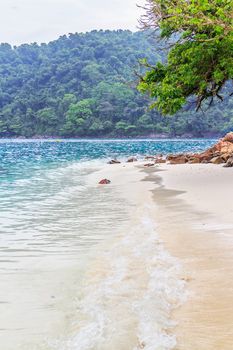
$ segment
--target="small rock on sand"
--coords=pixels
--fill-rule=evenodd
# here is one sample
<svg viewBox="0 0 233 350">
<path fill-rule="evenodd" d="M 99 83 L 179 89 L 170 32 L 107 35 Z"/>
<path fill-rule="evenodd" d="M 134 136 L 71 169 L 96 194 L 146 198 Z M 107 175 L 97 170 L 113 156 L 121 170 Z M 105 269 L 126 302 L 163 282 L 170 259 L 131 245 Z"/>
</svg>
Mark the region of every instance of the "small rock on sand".
<svg viewBox="0 0 233 350">
<path fill-rule="evenodd" d="M 154 163 L 148 163 L 144 164 L 144 167 L 151 167 L 155 165 Z"/>
<path fill-rule="evenodd" d="M 99 184 L 102 185 L 110 184 L 112 182 L 110 180 L 106 179 L 101 179 L 103 180 L 99 181 Z"/>
<path fill-rule="evenodd" d="M 130 157 L 129 159 L 128 157 L 127 163 L 137 162 L 139 160 L 135 157 Z"/>
<path fill-rule="evenodd" d="M 108 164 L 120 164 L 121 162 L 120 161 L 116 159 L 113 159 L 109 161 Z"/>
</svg>

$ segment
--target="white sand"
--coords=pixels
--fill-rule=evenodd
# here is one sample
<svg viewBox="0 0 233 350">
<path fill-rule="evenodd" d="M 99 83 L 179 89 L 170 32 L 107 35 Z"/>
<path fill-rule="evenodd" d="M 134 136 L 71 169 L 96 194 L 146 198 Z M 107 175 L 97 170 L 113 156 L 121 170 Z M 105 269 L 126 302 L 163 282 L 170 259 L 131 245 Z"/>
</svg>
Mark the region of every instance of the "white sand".
<svg viewBox="0 0 233 350">
<path fill-rule="evenodd" d="M 184 199 L 196 209 L 210 213 L 214 216 L 220 225 L 220 220 L 225 226 L 228 222 L 233 227 L 233 168 L 225 168 L 219 164 L 219 166 L 208 164 L 195 164 L 193 165 L 181 165 L 177 166 L 167 165 L 161 168 L 166 171 L 162 173 L 163 185 L 167 188 L 187 192 L 179 197 Z"/>
<path fill-rule="evenodd" d="M 175 256 L 181 260 L 185 269 L 190 293 L 189 301 L 173 315 L 179 322 L 176 332 L 178 339 L 177 350 L 233 350 L 233 217 L 233 169 L 214 165 L 165 165 L 160 167 L 161 172 L 156 173 L 162 178 L 161 188 L 154 191 L 155 199 L 159 206 L 157 217 L 160 223 L 159 229 L 160 237 L 164 240 L 166 248 Z"/>
<path fill-rule="evenodd" d="M 183 278 L 187 283 L 187 287 L 189 294 L 188 301 L 173 313 L 173 318 L 178 324 L 173 332 L 177 338 L 177 345 L 176 350 L 233 350 L 233 344 L 233 211 L 233 169 L 215 165 L 161 165 L 147 169 L 138 163 L 105 167 L 99 175 L 110 178 L 113 185 L 124 191 L 126 196 L 135 204 L 140 205 L 149 200 L 148 191 L 152 191 L 155 200 L 154 215 L 155 220 L 158 225 L 159 236 L 164 243 L 167 251 L 181 262 L 184 270 Z M 135 187 L 135 182 L 146 179 L 148 181 L 146 186 L 145 181 L 139 181 Z M 146 177 L 141 176 L 146 173 Z"/>
</svg>

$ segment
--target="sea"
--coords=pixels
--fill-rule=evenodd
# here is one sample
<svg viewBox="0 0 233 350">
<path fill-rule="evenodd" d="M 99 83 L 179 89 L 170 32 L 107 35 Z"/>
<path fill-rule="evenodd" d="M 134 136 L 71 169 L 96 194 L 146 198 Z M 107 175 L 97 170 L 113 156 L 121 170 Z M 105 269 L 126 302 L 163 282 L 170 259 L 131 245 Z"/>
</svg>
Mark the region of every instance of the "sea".
<svg viewBox="0 0 233 350">
<path fill-rule="evenodd" d="M 28 140 L 0 139 L 0 349 L 8 350 L 170 350 L 175 348 L 177 341 L 170 330 L 174 326 L 169 316 L 173 304 L 180 302 L 184 286 L 177 277 L 179 265 L 164 249 L 156 231 L 156 218 L 151 219 L 151 209 L 149 205 L 139 209 L 130 195 L 113 186 L 105 186 L 102 191 L 93 181 L 96 175 L 110 159 L 117 158 L 123 162 L 130 156 L 135 156 L 142 160 L 146 155 L 201 151 L 215 143 L 216 139 L 158 140 L 151 139 L 138 140 Z"/>
</svg>

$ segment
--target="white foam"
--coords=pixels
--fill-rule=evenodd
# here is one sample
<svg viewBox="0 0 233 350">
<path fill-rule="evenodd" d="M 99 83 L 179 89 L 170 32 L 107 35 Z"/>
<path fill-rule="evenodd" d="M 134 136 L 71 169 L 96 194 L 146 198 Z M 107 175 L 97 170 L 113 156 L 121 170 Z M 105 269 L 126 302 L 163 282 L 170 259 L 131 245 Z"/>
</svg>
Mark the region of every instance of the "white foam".
<svg viewBox="0 0 233 350">
<path fill-rule="evenodd" d="M 137 222 L 125 233 L 114 242 L 110 242 L 97 260 L 90 269 L 90 273 L 82 290 L 81 300 L 77 301 L 78 309 L 73 334 L 69 339 L 56 344 L 52 347 L 61 350 L 137 350 L 141 349 L 152 350 L 170 350 L 176 347 L 176 339 L 172 331 L 175 324 L 171 319 L 171 311 L 185 300 L 185 283 L 181 278 L 181 268 L 177 260 L 169 255 L 165 250 L 162 243 L 157 237 L 156 228 L 152 219 L 149 208 L 145 207 L 140 213 L 144 217 Z"/>
</svg>

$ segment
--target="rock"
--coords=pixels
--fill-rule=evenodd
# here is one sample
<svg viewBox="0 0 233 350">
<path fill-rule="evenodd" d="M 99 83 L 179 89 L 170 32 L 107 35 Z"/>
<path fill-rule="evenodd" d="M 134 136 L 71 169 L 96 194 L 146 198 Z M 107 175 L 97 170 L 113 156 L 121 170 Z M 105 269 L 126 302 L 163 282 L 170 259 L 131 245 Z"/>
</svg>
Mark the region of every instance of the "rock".
<svg viewBox="0 0 233 350">
<path fill-rule="evenodd" d="M 139 160 L 135 157 L 130 157 L 127 161 L 127 163 L 137 162 Z"/>
<path fill-rule="evenodd" d="M 148 163 L 144 164 L 144 167 L 151 167 L 155 165 L 154 163 Z"/>
<path fill-rule="evenodd" d="M 229 132 L 229 133 L 225 135 L 225 137 L 221 140 L 226 141 L 233 143 L 233 132 Z"/>
<path fill-rule="evenodd" d="M 230 153 L 225 153 L 220 156 L 224 159 L 225 162 L 229 161 L 227 160 L 233 155 Z"/>
<path fill-rule="evenodd" d="M 162 158 L 155 158 L 155 162 L 154 160 L 155 164 L 161 164 L 166 163 L 166 159 Z"/>
<path fill-rule="evenodd" d="M 224 167 L 233 167 L 233 156 L 231 156 L 228 160 L 226 164 L 225 163 Z"/>
<path fill-rule="evenodd" d="M 220 140 L 215 146 L 214 145 L 212 149 L 215 153 L 217 151 L 221 153 L 221 154 L 224 153 L 233 153 L 233 144 L 232 142 Z"/>
<path fill-rule="evenodd" d="M 210 161 L 210 163 L 215 164 L 220 164 L 225 163 L 224 159 L 220 156 L 215 156 L 217 157 L 213 157 Z"/>
<path fill-rule="evenodd" d="M 187 163 L 187 161 L 185 157 L 178 157 L 180 158 L 175 158 L 171 160 L 170 159 L 170 164 L 174 165 L 177 164 L 183 164 Z"/>
<path fill-rule="evenodd" d="M 108 164 L 120 164 L 121 162 L 120 161 L 116 159 L 113 159 L 109 161 Z"/>
<path fill-rule="evenodd" d="M 195 157 L 190 157 L 188 161 L 189 164 L 197 164 L 201 162 L 199 157 L 197 156 L 193 156 Z"/>
<path fill-rule="evenodd" d="M 111 181 L 107 179 L 102 179 L 99 183 L 100 185 L 104 185 L 112 183 L 111 182 Z"/>
<path fill-rule="evenodd" d="M 174 155 L 174 154 L 169 155 L 164 159 L 163 155 L 148 156 L 144 158 L 153 162 L 153 164 L 151 163 L 146 164 L 143 166 L 153 166 L 154 164 L 165 163 L 167 160 L 171 164 L 183 164 L 187 163 L 192 164 L 196 164 L 200 163 L 205 164 L 207 163 L 218 164 L 226 163 L 226 167 L 230 167 L 233 166 L 233 132 L 229 132 L 226 136 L 219 140 L 216 144 L 205 151 L 198 154 L 197 153 L 189 154 L 178 154 Z"/>
<path fill-rule="evenodd" d="M 179 157 L 185 156 L 185 155 L 181 153 L 182 154 L 171 154 L 167 155 L 166 159 L 169 161 Z"/>
<path fill-rule="evenodd" d="M 201 163 L 208 163 L 213 157 L 213 152 L 211 150 L 207 150 L 207 151 L 200 153 L 202 154 L 197 155 L 197 156 L 200 160 Z"/>
<path fill-rule="evenodd" d="M 180 155 L 171 155 L 167 156 L 167 160 L 168 160 L 170 164 L 184 164 L 188 162 L 188 158 L 187 156 L 183 154 L 178 154 Z"/>
</svg>

